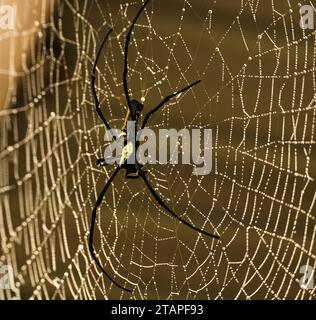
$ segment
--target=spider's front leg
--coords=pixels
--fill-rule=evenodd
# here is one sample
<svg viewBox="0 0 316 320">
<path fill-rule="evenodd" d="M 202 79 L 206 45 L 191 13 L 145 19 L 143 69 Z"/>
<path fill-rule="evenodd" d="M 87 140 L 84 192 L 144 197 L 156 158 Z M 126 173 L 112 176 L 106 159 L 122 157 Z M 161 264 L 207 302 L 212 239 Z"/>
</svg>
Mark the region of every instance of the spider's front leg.
<svg viewBox="0 0 316 320">
<path fill-rule="evenodd" d="M 168 102 L 173 98 L 182 93 L 190 89 L 201 82 L 201 80 L 199 80 L 178 91 L 165 97 L 159 105 L 151 110 L 146 114 L 143 122 L 141 128 L 144 129 L 150 117 L 154 114 L 159 110 L 165 106 L 167 102 Z"/>
<path fill-rule="evenodd" d="M 92 69 L 91 78 L 91 84 L 92 94 L 94 99 L 96 110 L 97 113 L 100 118 L 107 129 L 110 130 L 111 128 L 108 123 L 101 109 L 99 100 L 97 95 L 96 86 L 96 70 L 99 58 L 103 48 L 109 37 L 112 31 L 112 29 L 110 29 L 106 35 L 102 43 L 96 56 L 95 62 Z"/>
</svg>

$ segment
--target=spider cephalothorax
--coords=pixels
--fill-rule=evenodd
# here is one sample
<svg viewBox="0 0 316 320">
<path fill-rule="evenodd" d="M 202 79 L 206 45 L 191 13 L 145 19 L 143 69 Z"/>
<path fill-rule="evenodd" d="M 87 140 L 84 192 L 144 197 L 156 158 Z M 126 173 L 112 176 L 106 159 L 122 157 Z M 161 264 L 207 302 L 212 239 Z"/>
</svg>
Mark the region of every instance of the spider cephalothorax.
<svg viewBox="0 0 316 320">
<path fill-rule="evenodd" d="M 136 100 L 132 100 L 131 103 L 131 120 L 138 121 L 140 115 L 144 108 L 144 105 L 139 102 Z"/>
<path fill-rule="evenodd" d="M 122 154 L 119 160 L 119 164 L 112 174 L 99 195 L 92 212 L 89 240 L 89 250 L 94 260 L 105 275 L 117 286 L 123 290 L 130 292 L 133 291 L 124 287 L 114 280 L 101 264 L 95 253 L 93 241 L 94 237 L 94 231 L 97 215 L 97 210 L 101 203 L 109 187 L 112 183 L 114 179 L 121 169 L 125 169 L 125 177 L 129 179 L 137 179 L 141 178 L 152 195 L 160 206 L 167 212 L 182 223 L 194 230 L 204 235 L 212 238 L 219 239 L 220 237 L 202 230 L 192 225 L 172 211 L 165 203 L 157 193 L 148 180 L 146 176 L 146 171 L 142 170 L 143 165 L 137 162 L 133 163 L 126 163 L 132 151 L 136 153 L 139 144 L 135 144 L 135 150 L 131 150 L 125 138 L 125 146 Z M 134 26 L 139 16 L 150 0 L 146 0 L 145 2 L 134 19 L 126 36 L 124 60 L 123 85 L 128 107 L 128 109 L 122 129 L 126 131 L 126 125 L 128 121 L 136 121 L 135 132 L 135 137 L 139 128 L 137 124 L 144 106 L 136 100 L 131 100 L 129 94 L 127 81 L 128 69 L 128 52 L 131 34 Z M 95 102 L 97 114 L 103 122 L 106 128 L 110 130 L 111 128 L 102 112 L 95 88 L 96 72 L 97 63 L 103 47 L 112 31 L 112 28 L 107 34 L 101 45 L 96 57 L 91 76 L 92 92 Z M 140 128 L 144 129 L 150 117 L 164 106 L 168 101 L 191 88 L 201 82 L 201 80 L 199 80 L 174 93 L 167 96 L 154 108 L 149 111 L 145 116 Z M 102 158 L 97 160 L 97 165 L 106 165 L 107 163 L 106 159 Z"/>
</svg>

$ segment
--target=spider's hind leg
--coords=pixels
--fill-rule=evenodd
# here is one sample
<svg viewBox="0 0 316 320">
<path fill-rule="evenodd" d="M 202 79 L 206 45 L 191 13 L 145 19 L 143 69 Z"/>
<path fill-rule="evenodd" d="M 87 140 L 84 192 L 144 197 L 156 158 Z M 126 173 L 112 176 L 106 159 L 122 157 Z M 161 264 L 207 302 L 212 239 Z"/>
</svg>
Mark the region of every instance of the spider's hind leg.
<svg viewBox="0 0 316 320">
<path fill-rule="evenodd" d="M 121 285 L 115 280 L 112 277 L 102 265 L 100 261 L 99 260 L 98 255 L 95 251 L 94 244 L 94 234 L 97 218 L 97 214 L 99 206 L 100 207 L 108 189 L 111 185 L 114 179 L 121 169 L 120 167 L 117 167 L 110 177 L 108 181 L 106 183 L 102 191 L 99 195 L 93 208 L 91 218 L 90 230 L 88 242 L 89 244 L 89 251 L 94 261 L 95 261 L 99 268 L 109 280 L 113 283 L 118 287 L 123 290 L 131 293 L 133 291 Z"/>
<path fill-rule="evenodd" d="M 192 225 L 185 220 L 183 219 L 179 216 L 165 204 L 161 197 L 159 196 L 153 187 L 149 182 L 145 174 L 140 174 L 140 176 L 143 180 L 148 188 L 150 192 L 160 206 L 164 208 L 164 210 L 168 212 L 170 214 L 188 227 L 200 233 L 215 239 L 220 239 L 220 236 L 213 234 L 210 233 L 200 229 Z"/>
</svg>

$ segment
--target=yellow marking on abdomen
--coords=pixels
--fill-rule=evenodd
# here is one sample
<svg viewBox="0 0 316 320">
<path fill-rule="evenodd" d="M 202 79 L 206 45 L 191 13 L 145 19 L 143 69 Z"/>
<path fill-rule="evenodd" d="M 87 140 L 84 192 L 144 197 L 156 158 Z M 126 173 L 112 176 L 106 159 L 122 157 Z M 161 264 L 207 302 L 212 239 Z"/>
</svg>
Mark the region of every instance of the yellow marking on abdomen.
<svg viewBox="0 0 316 320">
<path fill-rule="evenodd" d="M 121 130 L 124 130 L 126 128 L 127 122 L 129 118 L 130 113 L 130 109 L 128 107 L 128 111 L 127 111 L 123 126 Z"/>
</svg>

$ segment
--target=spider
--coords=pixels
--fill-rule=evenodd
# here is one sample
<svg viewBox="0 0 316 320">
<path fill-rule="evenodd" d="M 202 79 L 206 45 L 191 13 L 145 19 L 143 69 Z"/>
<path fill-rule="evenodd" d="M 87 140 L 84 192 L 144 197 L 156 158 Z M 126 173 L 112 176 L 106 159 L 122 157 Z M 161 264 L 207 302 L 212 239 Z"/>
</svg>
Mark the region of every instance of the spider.
<svg viewBox="0 0 316 320">
<path fill-rule="evenodd" d="M 89 238 L 89 249 L 91 256 L 107 278 L 114 284 L 121 289 L 128 292 L 132 292 L 132 290 L 124 287 L 114 280 L 108 272 L 107 272 L 98 259 L 94 249 L 94 231 L 97 215 L 97 210 L 101 203 L 108 189 L 121 169 L 125 169 L 125 177 L 128 179 L 142 179 L 151 194 L 160 206 L 167 212 L 179 221 L 188 227 L 204 235 L 212 238 L 219 239 L 220 237 L 202 230 L 192 225 L 180 217 L 170 209 L 156 192 L 146 177 L 146 171 L 143 170 L 143 165 L 136 161 L 135 164 L 128 164 L 125 157 L 117 167 L 106 183 L 102 191 L 99 195 L 92 211 L 92 215 Z M 128 52 L 131 35 L 135 24 L 140 15 L 150 0 L 146 0 L 138 12 L 133 21 L 125 38 L 124 59 L 123 82 L 124 91 L 126 98 L 128 109 L 124 123 L 123 130 L 128 120 L 136 122 L 136 134 L 138 130 L 138 122 L 144 107 L 141 103 L 136 100 L 132 100 L 129 93 L 127 81 L 128 69 Z M 98 115 L 107 129 L 111 129 L 100 107 L 100 103 L 97 96 L 95 84 L 96 78 L 96 69 L 101 52 L 113 29 L 110 29 L 106 35 L 100 47 L 95 60 L 91 76 L 92 94 L 94 98 L 96 110 Z M 151 116 L 163 108 L 166 103 L 174 97 L 186 91 L 201 82 L 201 80 L 199 80 L 182 89 L 179 91 L 167 96 L 154 108 L 145 115 L 144 120 L 141 125 L 141 129 L 145 128 L 146 125 Z M 96 164 L 99 166 L 105 166 L 107 161 L 103 158 L 97 160 Z M 138 143 L 134 146 L 137 152 Z M 125 141 L 124 139 L 126 148 L 126 138 Z"/>
</svg>

